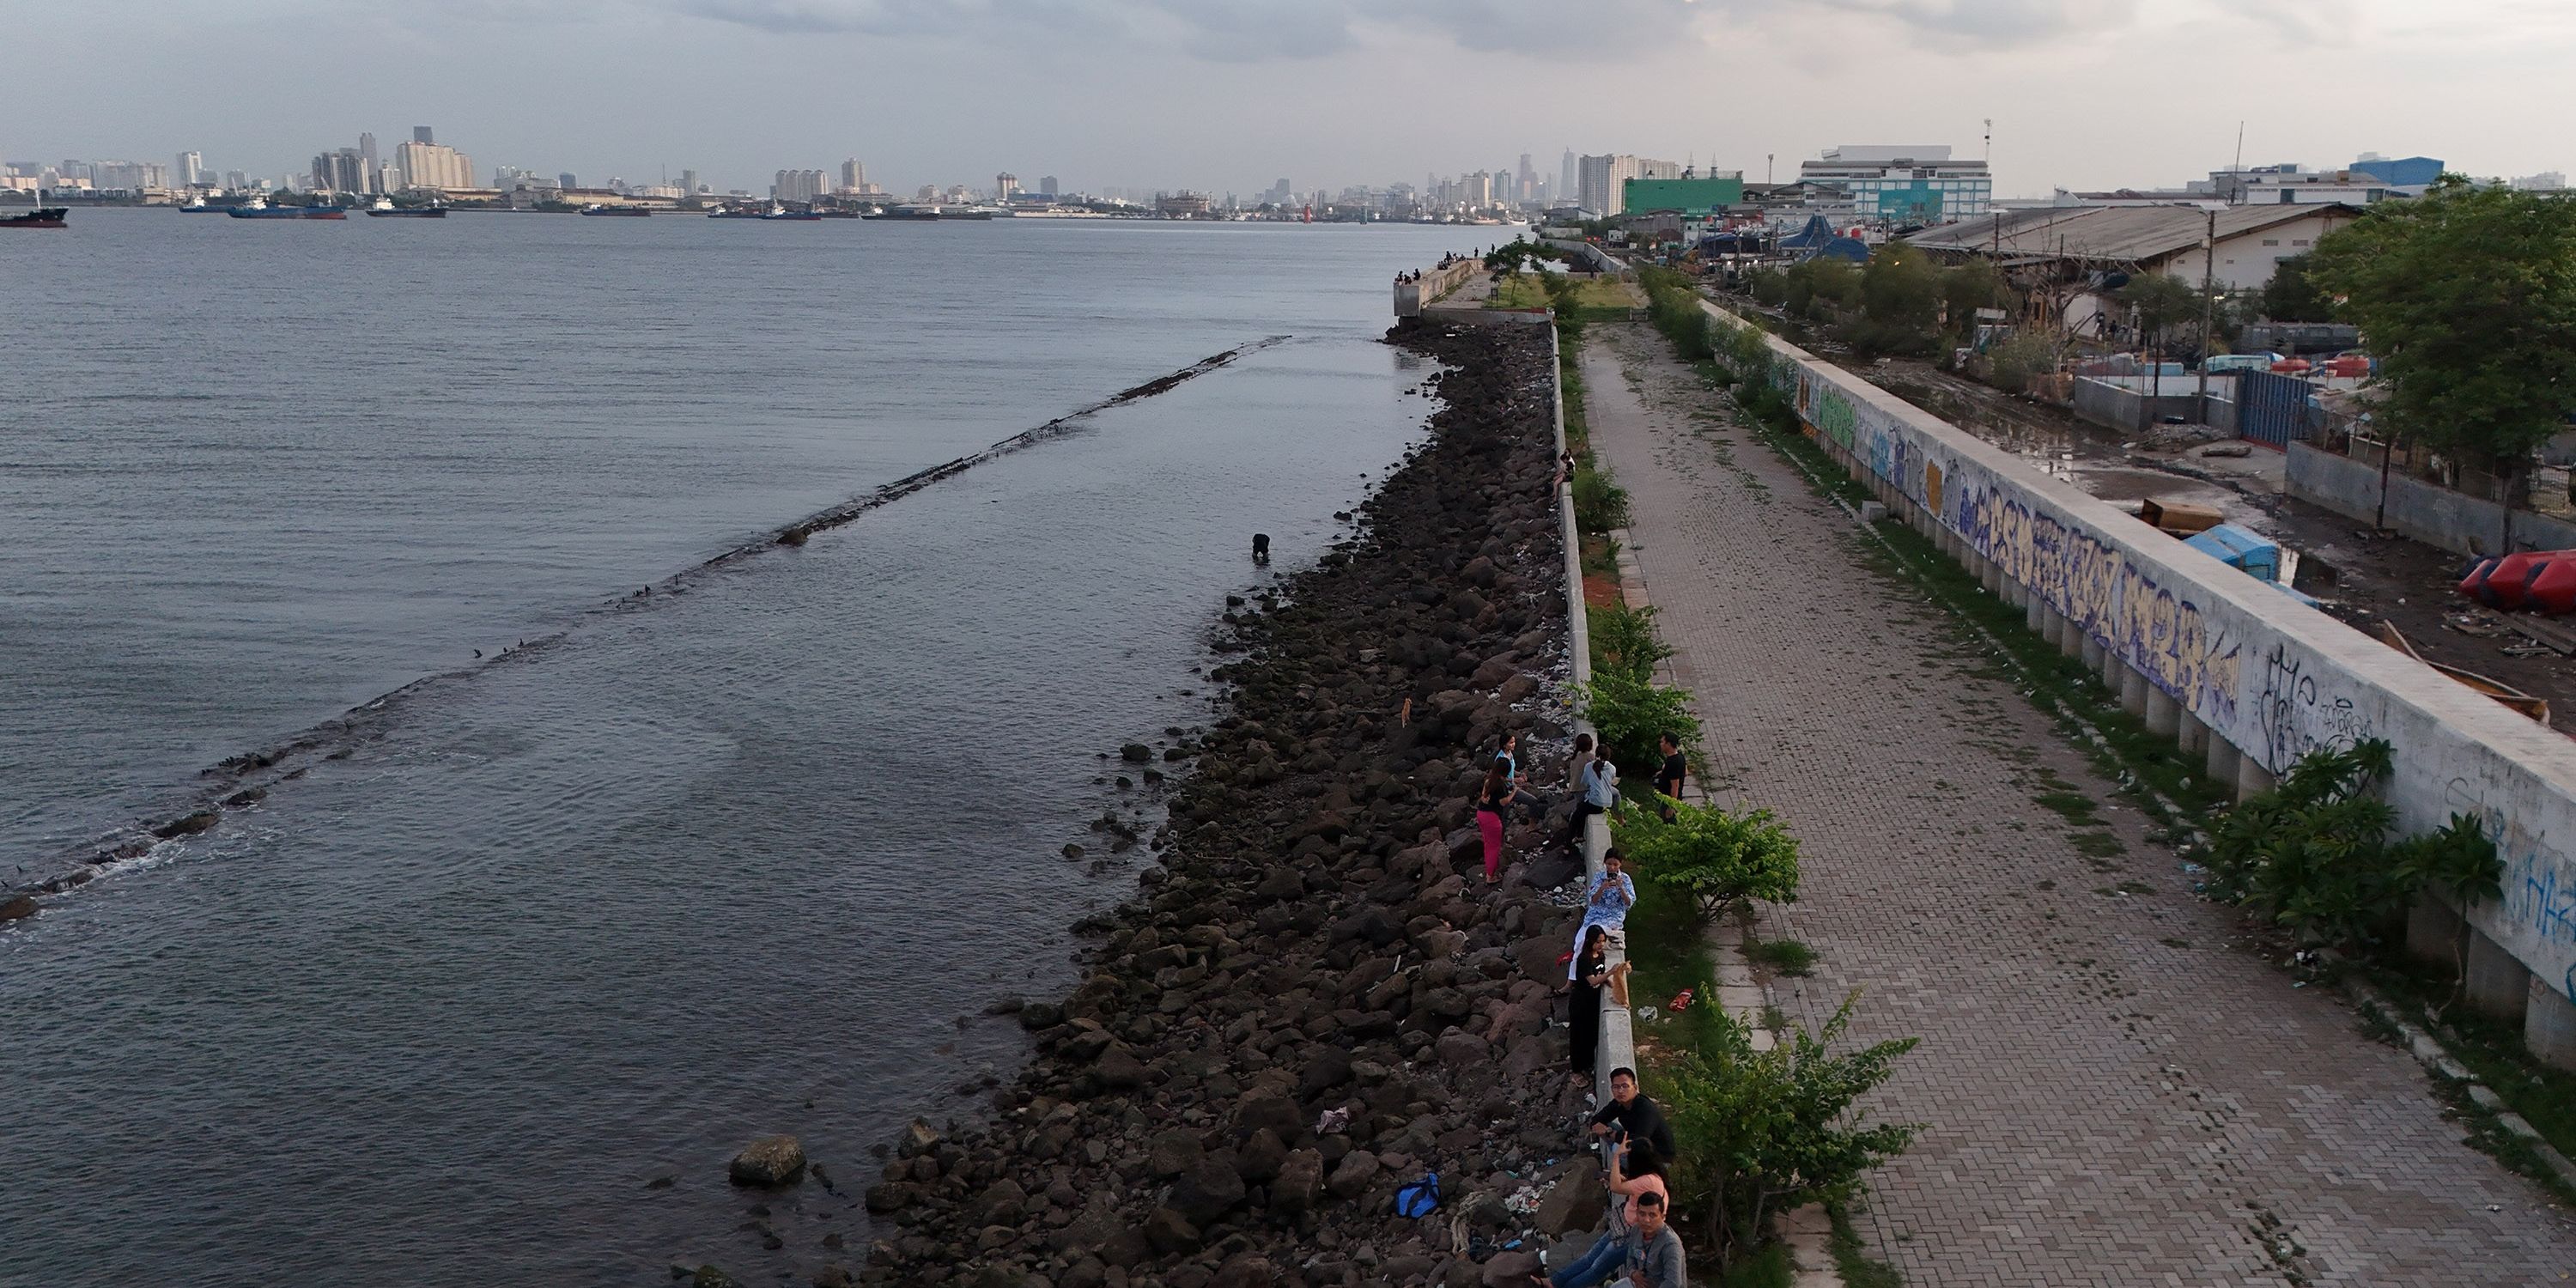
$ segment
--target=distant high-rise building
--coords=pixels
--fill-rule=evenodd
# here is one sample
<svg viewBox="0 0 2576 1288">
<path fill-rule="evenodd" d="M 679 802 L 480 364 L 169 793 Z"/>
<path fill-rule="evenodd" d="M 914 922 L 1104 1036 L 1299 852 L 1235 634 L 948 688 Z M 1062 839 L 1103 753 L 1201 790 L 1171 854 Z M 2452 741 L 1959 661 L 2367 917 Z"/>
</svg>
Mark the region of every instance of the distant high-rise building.
<svg viewBox="0 0 2576 1288">
<path fill-rule="evenodd" d="M 470 157 L 452 148 L 416 139 L 400 145 L 394 151 L 402 187 L 436 191 L 474 188 L 475 184 Z M 416 134 L 425 133 L 428 127 L 417 127 Z"/>
<path fill-rule="evenodd" d="M 773 194 L 778 200 L 809 202 L 825 194 L 826 174 L 818 169 L 805 170 L 781 170 L 776 173 Z"/>
<path fill-rule="evenodd" d="M 427 125 L 417 125 L 413 127 L 413 142 L 426 145 L 435 143 L 432 127 Z"/>
<path fill-rule="evenodd" d="M 198 187 L 206 178 L 201 153 L 192 150 L 178 153 L 173 173 L 179 187 Z"/>
<path fill-rule="evenodd" d="M 1051 175 L 1041 176 L 1039 183 L 1039 193 L 1048 196 L 1061 196 L 1058 177 Z"/>
<path fill-rule="evenodd" d="M 560 172 L 557 177 L 557 186 L 566 189 L 573 189 L 579 186 L 577 176 L 572 172 Z"/>
<path fill-rule="evenodd" d="M 1015 175 L 1008 172 L 1004 172 L 996 175 L 996 200 L 1007 203 L 1019 189 L 1018 181 Z"/>
<path fill-rule="evenodd" d="M 1513 195 L 1515 200 L 1524 201 L 1536 200 L 1538 179 L 1533 167 L 1531 153 L 1522 153 L 1519 157 L 1516 173 L 1516 190 Z"/>
<path fill-rule="evenodd" d="M 864 166 L 857 158 L 848 158 L 839 166 L 839 191 L 855 194 L 866 191 L 868 184 Z"/>
<path fill-rule="evenodd" d="M 2530 191 L 2549 191 L 2562 190 L 2567 187 L 2566 178 L 2563 172 L 2545 171 L 2533 175 L 2518 177 L 2511 180 L 2511 186 L 2516 189 Z"/>
<path fill-rule="evenodd" d="M 359 138 L 358 149 L 366 171 L 371 177 L 380 173 L 380 164 L 375 136 L 370 132 L 362 132 Z"/>
<path fill-rule="evenodd" d="M 368 191 L 369 181 L 363 158 L 356 148 L 341 148 L 315 155 L 311 168 L 312 190 L 342 193 L 362 193 Z"/>
<path fill-rule="evenodd" d="M 224 171 L 223 186 L 228 190 L 239 191 L 250 187 L 250 180 L 246 172 L 236 169 Z"/>
<path fill-rule="evenodd" d="M 1563 155 L 1556 187 L 1556 199 L 1561 202 L 1577 199 L 1580 181 L 1577 154 L 1569 148 Z"/>
<path fill-rule="evenodd" d="M 1680 177 L 1683 167 L 1675 163 L 1622 154 L 1586 155 L 1579 162 L 1579 204 L 1584 209 L 1605 217 L 1625 213 L 1624 194 L 1625 181 L 1631 179 L 1672 179 Z"/>
</svg>

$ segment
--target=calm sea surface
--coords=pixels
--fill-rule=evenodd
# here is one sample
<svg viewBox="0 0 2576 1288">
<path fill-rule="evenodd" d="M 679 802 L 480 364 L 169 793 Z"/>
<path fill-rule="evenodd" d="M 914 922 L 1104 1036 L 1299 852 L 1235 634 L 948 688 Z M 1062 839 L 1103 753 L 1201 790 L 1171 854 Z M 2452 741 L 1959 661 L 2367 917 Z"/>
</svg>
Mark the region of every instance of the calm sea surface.
<svg viewBox="0 0 2576 1288">
<path fill-rule="evenodd" d="M 809 1220 L 763 1251 L 722 1164 L 751 1135 L 790 1130 L 853 1191 L 875 1172 L 867 1151 L 908 1117 L 965 1112 L 952 1087 L 1014 1066 L 1017 1028 L 979 1015 L 995 995 L 1068 982 L 1071 918 L 1128 892 L 1141 848 L 1099 873 L 1058 853 L 1109 805 L 1151 814 L 1097 753 L 1206 718 L 1200 639 L 1223 594 L 1253 583 L 1248 534 L 1272 533 L 1284 570 L 1309 558 L 1420 430 L 1419 371 L 1379 344 L 1391 275 L 1498 230 L 582 219 L 504 215 L 314 224 L 80 209 L 68 232 L 0 235 L 0 878 L 45 869 L 102 834 L 184 803 L 200 770 L 430 677 L 361 721 L 303 778 L 0 932 L 0 1283 L 657 1283 L 674 1256 L 770 1278 L 826 1259 Z M 1238 344 L 1287 335 L 1232 365 L 898 500 L 813 540 L 708 571 L 649 601 L 609 605 L 763 532 Z M 481 664 L 473 653 L 562 632 L 555 644 Z M 835 1218 L 858 1256 L 864 1217 Z"/>
</svg>

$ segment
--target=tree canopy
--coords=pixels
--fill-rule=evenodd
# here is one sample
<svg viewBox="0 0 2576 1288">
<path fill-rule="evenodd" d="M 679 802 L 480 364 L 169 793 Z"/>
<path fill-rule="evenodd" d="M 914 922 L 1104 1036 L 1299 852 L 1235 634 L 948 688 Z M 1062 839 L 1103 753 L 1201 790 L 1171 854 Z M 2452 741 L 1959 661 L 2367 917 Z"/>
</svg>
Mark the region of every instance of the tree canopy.
<svg viewBox="0 0 2576 1288">
<path fill-rule="evenodd" d="M 2335 315 L 2357 326 L 2380 365 L 2379 413 L 2397 432 L 2441 452 L 2511 466 L 2521 462 L 2576 414 L 2576 201 L 2498 187 L 2480 188 L 2447 173 L 2421 198 L 2375 205 L 2367 216 L 2319 240 L 2310 274 L 2337 299 Z"/>
<path fill-rule="evenodd" d="M 2310 255 L 2304 254 L 2281 259 L 2258 297 L 2261 316 L 2277 322 L 2322 323 L 2332 320 L 2333 301 L 2319 288 L 2313 276 L 2314 261 Z"/>
</svg>

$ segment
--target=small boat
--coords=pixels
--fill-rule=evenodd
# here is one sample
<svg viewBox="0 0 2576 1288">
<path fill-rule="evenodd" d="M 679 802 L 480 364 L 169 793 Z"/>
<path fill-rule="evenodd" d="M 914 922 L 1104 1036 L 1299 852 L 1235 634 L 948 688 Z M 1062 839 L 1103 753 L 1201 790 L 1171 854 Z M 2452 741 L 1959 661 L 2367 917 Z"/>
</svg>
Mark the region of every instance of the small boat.
<svg viewBox="0 0 2576 1288">
<path fill-rule="evenodd" d="M 0 227 L 61 229 L 66 227 L 67 207 L 38 207 L 29 212 L 0 216 Z"/>
<path fill-rule="evenodd" d="M 346 220 L 346 210 L 337 206 L 271 206 L 261 197 L 254 197 L 249 203 L 231 208 L 226 212 L 230 217 L 241 219 L 302 220 Z"/>
<path fill-rule="evenodd" d="M 867 219 L 913 221 L 984 220 L 992 218 L 991 212 L 968 207 L 955 207 L 932 204 L 906 204 L 893 206 L 866 216 Z"/>
<path fill-rule="evenodd" d="M 639 206 L 613 206 L 597 203 L 593 203 L 583 207 L 579 212 L 582 216 L 605 217 L 648 217 L 651 213 L 650 208 Z"/>
<path fill-rule="evenodd" d="M 420 207 L 398 207 L 388 198 L 379 196 L 366 212 L 371 218 L 443 218 L 447 212 L 444 207 L 435 205 Z"/>
<path fill-rule="evenodd" d="M 708 219 L 758 219 L 765 218 L 765 212 L 755 209 L 720 206 L 708 212 Z"/>
<path fill-rule="evenodd" d="M 2383 620 L 2378 629 L 2384 642 L 2442 674 L 2532 719 L 2545 728 L 2551 723 L 2548 700 L 2527 693 L 2501 681 L 2461 668 L 2423 658 L 2393 623 Z"/>
<path fill-rule="evenodd" d="M 177 206 L 176 210 L 184 214 L 218 213 L 222 208 L 209 205 L 201 194 L 192 196 L 190 200 Z"/>
<path fill-rule="evenodd" d="M 823 217 L 820 213 L 810 210 L 790 210 L 773 201 L 769 210 L 759 216 L 762 220 L 773 221 L 818 221 Z"/>
</svg>

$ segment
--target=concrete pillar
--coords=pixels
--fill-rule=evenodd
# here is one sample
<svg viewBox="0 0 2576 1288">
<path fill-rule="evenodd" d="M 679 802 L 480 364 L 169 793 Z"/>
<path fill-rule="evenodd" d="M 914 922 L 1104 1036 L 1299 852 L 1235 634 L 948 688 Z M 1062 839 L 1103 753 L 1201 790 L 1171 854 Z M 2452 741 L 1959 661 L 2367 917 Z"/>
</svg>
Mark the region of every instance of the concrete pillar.
<svg viewBox="0 0 2576 1288">
<path fill-rule="evenodd" d="M 2115 695 L 2121 694 L 2124 686 L 2123 675 L 2126 665 L 2116 652 L 2105 646 L 2096 669 L 2103 686 Z"/>
<path fill-rule="evenodd" d="M 2239 801 L 2271 791 L 2277 784 L 2276 776 L 2261 764 L 2259 760 L 2251 756 L 2240 756 L 2236 781 L 2236 794 Z"/>
<path fill-rule="evenodd" d="M 2531 974 L 2512 954 L 2480 930 L 2469 928 L 2464 991 L 2466 1002 L 2479 1012 L 2502 1018 L 2523 1018 L 2530 1005 Z"/>
<path fill-rule="evenodd" d="M 2535 975 L 2530 981 L 2524 1021 L 2525 1045 L 2543 1063 L 2562 1070 L 2576 1070 L 2576 1005 Z"/>
<path fill-rule="evenodd" d="M 2079 654 L 2082 664 L 2088 672 L 2098 672 L 2102 670 L 2105 662 L 2105 651 L 2102 645 L 2090 636 L 2079 632 Z"/>
<path fill-rule="evenodd" d="M 2232 787 L 2237 781 L 2240 770 L 2241 753 L 2230 741 L 2212 734 L 2207 744 L 2206 777 L 2211 783 L 2224 787 Z"/>
<path fill-rule="evenodd" d="M 2447 905 L 2430 894 L 2420 894 L 2409 909 L 2404 947 L 2411 956 L 2439 965 L 2447 971 L 2459 969 L 2459 937 L 2464 927 L 2463 919 Z"/>
<path fill-rule="evenodd" d="M 2045 636 L 2050 628 L 2047 619 L 2051 614 L 2039 598 L 2024 591 L 2022 595 L 2026 628 L 2035 634 Z"/>
<path fill-rule="evenodd" d="M 2144 720 L 2149 733 L 2173 738 L 2178 735 L 2180 711 L 2174 699 L 2149 682 L 2144 703 Z"/>
<path fill-rule="evenodd" d="M 2076 658 L 2085 657 L 2085 650 L 2094 645 L 2083 627 L 2071 618 L 2061 618 L 2061 629 L 2057 640 L 2062 656 Z"/>
<path fill-rule="evenodd" d="M 1979 556 L 1977 565 L 1981 583 L 1990 594 L 2001 595 L 2005 584 L 2000 566 L 1989 560 Z"/>
<path fill-rule="evenodd" d="M 2189 711 L 2180 711 L 2177 737 L 2180 750 L 2187 756 L 2203 756 L 2213 733 L 2206 723 Z"/>
<path fill-rule="evenodd" d="M 2143 716 L 2147 710 L 2148 696 L 2154 689 L 2143 673 L 2123 662 L 2115 663 L 2119 668 L 2119 682 L 2120 704 L 2123 710 L 2133 716 Z"/>
</svg>

